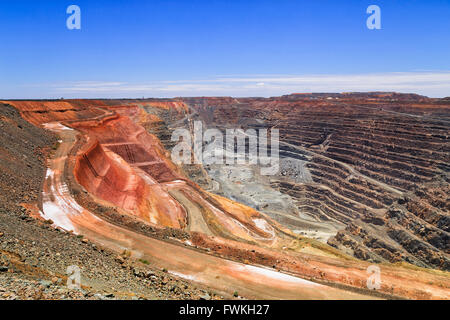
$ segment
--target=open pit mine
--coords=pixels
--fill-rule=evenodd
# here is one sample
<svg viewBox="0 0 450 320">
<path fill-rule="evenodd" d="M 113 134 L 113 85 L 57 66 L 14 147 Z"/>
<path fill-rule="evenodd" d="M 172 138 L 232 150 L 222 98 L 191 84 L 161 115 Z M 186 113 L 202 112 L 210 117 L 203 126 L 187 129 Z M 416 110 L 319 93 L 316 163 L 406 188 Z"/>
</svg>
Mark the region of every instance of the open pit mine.
<svg viewBox="0 0 450 320">
<path fill-rule="evenodd" d="M 1 264 L 13 275 L 20 269 L 26 275 L 45 278 L 48 273 L 58 281 L 67 266 L 84 263 L 82 283 L 91 290 L 108 287 L 119 297 L 139 293 L 142 297 L 187 298 L 308 299 L 450 299 L 450 99 L 433 99 L 413 94 L 378 93 L 298 94 L 269 98 L 202 97 L 168 99 L 102 100 L 2 101 L 0 161 L 2 180 L 0 239 L 3 243 Z M 175 130 L 186 129 L 194 140 L 194 123 L 201 123 L 204 129 L 216 129 L 225 134 L 227 129 L 279 129 L 279 159 L 277 173 L 262 175 L 260 164 L 198 163 L 179 164 L 172 160 L 171 153 L 177 142 L 172 138 Z M 52 244 L 60 248 L 46 247 L 47 256 L 66 255 L 72 246 L 86 248 L 71 262 L 67 260 L 46 264 L 39 257 L 28 266 L 27 258 L 13 260 L 13 254 L 22 240 L 39 250 L 43 240 L 35 232 L 40 225 L 45 232 L 58 229 Z M 110 270 L 100 286 L 99 274 L 88 270 L 103 257 L 91 258 L 91 251 L 112 255 L 122 277 L 137 277 L 139 281 L 124 280 L 110 288 L 117 270 Z M 36 223 L 35 230 L 27 225 L 12 239 L 13 228 L 7 225 L 16 223 Z M 373 265 L 380 271 L 378 285 L 374 288 L 369 285 Z M 42 159 L 42 168 L 32 162 L 37 153 Z M 216 144 L 216 154 L 226 153 L 226 148 Z M 175 285 L 166 291 L 162 289 L 168 282 Z M 79 244 L 64 245 L 70 238 Z M 16 218 L 10 211 L 19 211 Z"/>
</svg>

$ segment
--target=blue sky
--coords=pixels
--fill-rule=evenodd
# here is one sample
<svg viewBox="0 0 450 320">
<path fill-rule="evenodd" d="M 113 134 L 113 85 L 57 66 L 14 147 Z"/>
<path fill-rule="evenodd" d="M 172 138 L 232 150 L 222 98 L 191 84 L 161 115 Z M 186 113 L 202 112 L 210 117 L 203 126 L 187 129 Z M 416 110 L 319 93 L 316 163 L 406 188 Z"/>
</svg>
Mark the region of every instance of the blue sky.
<svg viewBox="0 0 450 320">
<path fill-rule="evenodd" d="M 70 1 L 0 0 L 0 98 L 151 97 L 197 96 L 201 95 L 268 96 L 297 92 L 394 90 L 404 92 L 415 92 L 432 96 L 450 96 L 450 0 L 341 1 L 313 0 L 308 1 L 264 0 L 214 1 L 176 0 L 156 1 L 74 0 Z M 74 3 L 81 8 L 81 30 L 67 30 L 66 25 L 66 8 Z M 366 8 L 374 3 L 381 8 L 381 30 L 369 30 L 366 26 Z"/>
</svg>

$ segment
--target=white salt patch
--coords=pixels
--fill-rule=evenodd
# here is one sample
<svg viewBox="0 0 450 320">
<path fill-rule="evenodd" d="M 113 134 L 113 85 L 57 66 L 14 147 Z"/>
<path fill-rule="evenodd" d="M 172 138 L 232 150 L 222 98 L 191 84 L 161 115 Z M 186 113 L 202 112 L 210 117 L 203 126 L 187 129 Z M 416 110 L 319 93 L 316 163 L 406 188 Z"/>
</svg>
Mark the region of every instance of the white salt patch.
<svg viewBox="0 0 450 320">
<path fill-rule="evenodd" d="M 191 275 L 188 275 L 181 273 L 173 271 L 169 271 L 169 273 L 184 279 L 188 280 L 193 281 L 197 280 L 195 276 Z"/>
<path fill-rule="evenodd" d="M 50 188 L 50 194 L 44 194 L 43 208 L 43 212 L 42 214 L 43 218 L 52 220 L 56 226 L 68 231 L 75 231 L 75 228 L 70 219 L 70 215 L 78 215 L 82 213 L 83 209 L 71 196 L 67 186 L 59 181 L 58 182 L 54 181 Z M 54 174 L 53 170 L 49 168 L 46 173 L 46 178 L 53 178 Z"/>
<path fill-rule="evenodd" d="M 275 236 L 275 232 L 273 228 L 268 224 L 266 220 L 258 218 L 256 218 L 252 220 L 255 223 L 256 227 L 272 235 L 273 238 Z"/>
<path fill-rule="evenodd" d="M 46 130 L 47 129 L 58 132 L 63 131 L 68 131 L 73 130 L 73 129 L 66 126 L 58 122 L 52 122 L 48 123 L 44 123 L 43 126 Z"/>
<path fill-rule="evenodd" d="M 54 223 L 54 225 L 64 229 L 65 230 L 70 231 L 74 231 L 74 227 L 72 223 L 64 213 L 62 213 L 60 208 L 55 204 L 51 202 L 44 202 L 43 205 L 43 211 L 44 209 L 43 217 L 47 220 L 51 219 Z"/>
<path fill-rule="evenodd" d="M 320 286 L 319 284 L 303 279 L 286 274 L 278 272 L 265 268 L 248 265 L 238 265 L 239 271 L 244 271 L 251 274 L 257 274 L 269 278 L 279 281 L 291 283 L 317 287 Z"/>
</svg>

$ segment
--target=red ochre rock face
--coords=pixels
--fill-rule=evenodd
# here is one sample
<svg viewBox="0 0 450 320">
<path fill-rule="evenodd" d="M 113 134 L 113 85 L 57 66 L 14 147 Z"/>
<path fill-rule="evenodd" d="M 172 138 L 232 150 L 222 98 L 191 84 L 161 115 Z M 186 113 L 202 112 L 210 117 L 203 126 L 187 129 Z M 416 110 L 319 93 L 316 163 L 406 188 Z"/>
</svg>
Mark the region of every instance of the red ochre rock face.
<svg viewBox="0 0 450 320">
<path fill-rule="evenodd" d="M 36 125 L 49 122 L 95 118 L 104 115 L 105 111 L 91 106 L 87 106 L 83 104 L 75 103 L 71 103 L 68 101 L 9 101 L 5 103 L 15 106 L 20 111 L 23 118 Z M 95 102 L 96 105 L 102 102 Z"/>
<path fill-rule="evenodd" d="M 153 222 L 160 225 L 181 228 L 179 221 L 185 220 L 185 213 L 183 209 L 175 203 L 165 203 L 157 201 L 149 201 L 155 198 L 154 191 L 134 171 L 125 161 L 106 150 L 96 141 L 88 151 L 77 156 L 77 160 L 75 170 L 75 176 L 78 182 L 89 192 L 99 198 L 107 201 L 144 220 Z"/>
<path fill-rule="evenodd" d="M 144 220 L 158 225 L 177 228 L 183 228 L 186 223 L 186 213 L 182 206 L 170 199 L 169 195 L 160 186 L 157 179 L 148 178 L 147 183 L 136 171 L 149 171 L 154 165 L 158 165 L 157 178 L 177 178 L 177 173 L 173 172 L 161 157 L 162 151 L 154 150 L 159 148 L 156 138 L 147 135 L 145 131 L 125 117 L 120 116 L 113 119 L 107 120 L 95 126 L 87 126 L 83 123 L 72 124 L 74 128 L 86 134 L 94 142 L 89 149 L 78 154 L 76 166 L 74 171 L 77 181 L 89 192 L 99 198 L 107 201 Z"/>
</svg>

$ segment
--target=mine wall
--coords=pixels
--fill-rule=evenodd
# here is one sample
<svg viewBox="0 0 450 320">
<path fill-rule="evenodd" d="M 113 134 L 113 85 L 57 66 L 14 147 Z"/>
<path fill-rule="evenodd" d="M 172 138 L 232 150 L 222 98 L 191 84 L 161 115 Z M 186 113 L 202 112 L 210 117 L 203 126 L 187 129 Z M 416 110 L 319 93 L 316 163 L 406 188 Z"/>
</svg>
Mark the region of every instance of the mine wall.
<svg viewBox="0 0 450 320">
<path fill-rule="evenodd" d="M 323 222 L 338 221 L 348 226 L 328 240 L 329 244 L 357 257 L 369 261 L 405 261 L 421 266 L 448 270 L 450 234 L 446 225 L 450 215 L 450 201 L 447 193 L 438 190 L 448 190 L 450 170 L 449 109 L 445 103 L 427 98 L 412 96 L 379 96 L 374 93 L 369 104 L 363 96 L 347 95 L 335 95 L 332 102 L 315 94 L 262 99 L 231 99 L 185 98 L 193 109 L 204 115 L 203 120 L 212 126 L 235 128 L 241 126 L 245 129 L 276 126 L 280 131 L 280 157 L 285 158 L 300 159 L 304 161 L 313 179 L 312 183 L 297 183 L 286 177 L 274 177 L 270 185 L 294 199 L 300 211 Z"/>
</svg>

